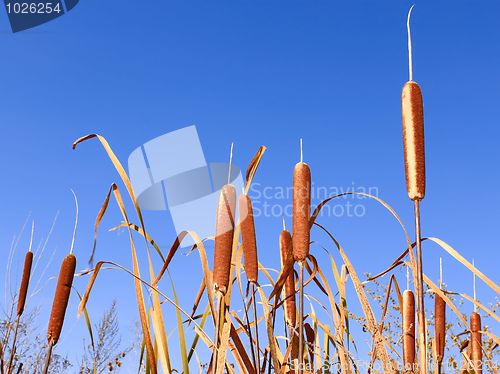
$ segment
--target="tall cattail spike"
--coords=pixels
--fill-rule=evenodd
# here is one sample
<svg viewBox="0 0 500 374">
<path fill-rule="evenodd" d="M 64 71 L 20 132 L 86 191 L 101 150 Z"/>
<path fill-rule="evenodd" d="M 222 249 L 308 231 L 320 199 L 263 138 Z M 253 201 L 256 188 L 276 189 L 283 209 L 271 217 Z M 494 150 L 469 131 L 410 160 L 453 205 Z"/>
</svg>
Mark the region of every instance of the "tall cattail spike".
<svg viewBox="0 0 500 374">
<path fill-rule="evenodd" d="M 482 344 L 481 321 L 481 317 L 477 312 L 473 312 L 470 317 L 471 343 L 471 351 L 470 358 L 474 366 L 475 374 L 482 374 L 482 363 L 483 351 Z"/>
<path fill-rule="evenodd" d="M 234 214 L 236 206 L 236 191 L 233 185 L 227 184 L 221 188 L 217 210 L 216 227 L 216 231 L 214 247 L 214 267 L 213 278 L 216 289 L 225 294 L 229 283 L 229 279 L 231 268 L 231 263 L 234 229 Z"/>
<path fill-rule="evenodd" d="M 403 306 L 402 317 L 403 339 L 403 362 L 406 370 L 411 370 L 415 362 L 415 299 L 414 295 L 412 291 L 408 289 L 403 292 Z"/>
<path fill-rule="evenodd" d="M 239 198 L 238 203 L 242 241 L 244 260 L 244 266 L 247 279 L 250 283 L 255 283 L 258 279 L 258 263 L 256 239 L 255 228 L 252 204 L 248 195 L 242 194 Z"/>
<path fill-rule="evenodd" d="M 21 282 L 19 291 L 17 309 L 17 315 L 18 317 L 22 315 L 24 311 L 28 290 L 31 273 L 32 264 L 33 260 L 33 252 L 30 250 L 26 253 L 25 258 L 24 265 Z"/>
<path fill-rule="evenodd" d="M 440 367 L 444 357 L 445 344 L 446 336 L 446 303 L 440 295 L 436 294 L 435 297 L 435 308 L 434 312 L 435 324 L 434 328 L 435 330 L 435 346 L 437 362 Z"/>
<path fill-rule="evenodd" d="M 296 324 L 296 316 L 295 279 L 295 272 L 292 270 L 287 278 L 286 278 L 284 286 L 284 292 L 285 318 L 286 322 L 291 329 L 295 328 Z M 283 230 L 280 234 L 279 242 L 280 248 L 280 254 L 282 265 L 282 270 L 286 267 L 288 263 L 293 261 L 292 239 L 290 234 L 287 230 Z"/>
<path fill-rule="evenodd" d="M 294 259 L 297 261 L 304 261 L 309 253 L 310 231 L 309 220 L 310 216 L 311 194 L 311 174 L 309 166 L 305 162 L 300 162 L 295 165 L 293 176 L 293 194 L 292 211 L 293 247 Z"/>
<path fill-rule="evenodd" d="M 402 108 L 402 126 L 404 149 L 404 156 L 406 183 L 407 191 L 408 195 L 411 200 L 422 200 L 425 195 L 426 182 L 425 157 L 424 120 L 422 93 L 419 86 L 416 82 L 407 82 L 403 87 L 401 98 Z"/>
<path fill-rule="evenodd" d="M 58 279 L 48 327 L 47 338 L 49 344 L 54 345 L 58 342 L 62 329 L 64 321 L 76 267 L 76 257 L 70 253 L 64 259 L 61 265 L 60 271 Z"/>
</svg>

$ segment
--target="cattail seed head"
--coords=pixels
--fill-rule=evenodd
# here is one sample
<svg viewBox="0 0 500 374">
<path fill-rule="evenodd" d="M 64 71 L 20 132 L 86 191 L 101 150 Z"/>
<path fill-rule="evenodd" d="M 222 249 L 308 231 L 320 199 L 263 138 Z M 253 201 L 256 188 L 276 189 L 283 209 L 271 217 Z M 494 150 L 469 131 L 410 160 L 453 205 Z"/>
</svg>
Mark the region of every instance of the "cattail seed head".
<svg viewBox="0 0 500 374">
<path fill-rule="evenodd" d="M 435 299 L 435 343 L 436 355 L 438 363 L 442 362 L 444 357 L 444 353 L 446 337 L 446 331 L 445 333 L 446 324 L 446 304 L 444 300 L 440 296 L 436 294 Z"/>
<path fill-rule="evenodd" d="M 426 180 L 425 173 L 425 157 L 424 134 L 423 104 L 421 91 L 419 85 L 413 81 L 409 81 L 404 85 L 401 98 L 402 106 L 402 123 L 404 147 L 404 153 L 407 193 L 410 199 L 415 200 L 422 200 L 425 195 Z"/>
<path fill-rule="evenodd" d="M 257 282 L 258 278 L 258 261 L 256 239 L 252 202 L 247 194 L 242 194 L 239 198 L 238 203 L 242 241 L 244 260 L 244 266 L 246 275 L 249 282 Z"/>
<path fill-rule="evenodd" d="M 49 344 L 54 345 L 58 342 L 61 332 L 69 299 L 76 266 L 76 258 L 73 254 L 69 254 L 64 259 L 61 266 L 56 289 L 49 322 L 47 337 Z"/>
<path fill-rule="evenodd" d="M 473 312 L 470 317 L 471 345 L 470 358 L 474 366 L 475 372 L 478 374 L 482 373 L 482 355 L 483 357 L 482 348 L 482 344 L 481 323 L 481 317 L 477 312 Z"/>
<path fill-rule="evenodd" d="M 403 311 L 402 315 L 403 339 L 403 359 L 405 368 L 410 368 L 414 365 L 415 361 L 415 300 L 414 293 L 410 290 L 405 290 L 403 294 Z"/>
<path fill-rule="evenodd" d="M 284 296 L 285 300 L 284 304 L 285 308 L 285 319 L 290 328 L 294 328 L 296 324 L 296 309 L 295 286 L 295 274 L 293 269 L 285 281 L 284 286 Z M 282 268 L 285 268 L 287 264 L 294 261 L 293 257 L 292 240 L 290 233 L 286 230 L 282 230 L 280 234 L 280 255 L 282 264 Z"/>
<path fill-rule="evenodd" d="M 25 256 L 23 272 L 19 292 L 17 308 L 17 316 L 21 316 L 23 313 L 26 301 L 30 278 L 33 259 L 33 252 L 28 251 Z"/>
<path fill-rule="evenodd" d="M 213 278 L 216 289 L 225 294 L 229 283 L 229 278 L 231 267 L 231 262 L 234 228 L 234 215 L 236 204 L 236 191 L 233 185 L 227 184 L 222 187 L 218 204 L 216 222 L 216 232 L 214 248 L 214 267 Z"/>
<path fill-rule="evenodd" d="M 298 162 L 294 168 L 293 181 L 293 200 L 292 215 L 293 235 L 292 239 L 293 243 L 293 253 L 295 261 L 304 261 L 309 254 L 310 232 L 309 220 L 310 216 L 311 194 L 311 174 L 309 166 L 303 162 Z"/>
</svg>

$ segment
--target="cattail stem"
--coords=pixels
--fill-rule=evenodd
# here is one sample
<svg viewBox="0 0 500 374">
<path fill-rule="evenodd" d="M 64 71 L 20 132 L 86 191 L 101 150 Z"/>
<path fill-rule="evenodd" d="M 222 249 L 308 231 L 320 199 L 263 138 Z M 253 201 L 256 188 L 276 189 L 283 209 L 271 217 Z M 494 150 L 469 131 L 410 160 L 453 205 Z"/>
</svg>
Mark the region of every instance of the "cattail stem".
<svg viewBox="0 0 500 374">
<path fill-rule="evenodd" d="M 53 344 L 51 343 L 50 342 L 47 351 L 44 367 L 43 372 L 43 374 L 48 374 L 51 361 L 52 352 L 53 348 Z"/>
<path fill-rule="evenodd" d="M 253 339 L 252 334 L 249 315 L 248 312 L 251 303 L 253 303 L 253 294 L 252 294 L 249 302 L 246 301 L 246 297 L 245 296 L 244 305 L 244 309 L 248 335 L 249 337 L 252 360 L 255 368 L 257 368 L 257 364 L 255 352 L 254 347 L 254 343 Z M 249 282 L 247 285 L 247 289 L 246 294 L 248 298 L 248 291 L 250 284 Z"/>
<path fill-rule="evenodd" d="M 223 324 L 222 319 L 224 315 L 224 295 L 221 291 L 216 291 L 217 317 L 215 321 L 215 327 L 214 350 L 214 369 L 213 373 L 217 373 L 218 350 L 219 348 L 219 329 Z"/>
<path fill-rule="evenodd" d="M 214 348 L 214 371 L 212 372 L 216 373 L 217 371 L 218 349 L 219 341 L 219 335 L 220 317 L 222 306 L 223 295 L 220 292 L 216 291 L 217 316 L 215 322 L 215 327 Z"/>
<path fill-rule="evenodd" d="M 421 241 L 420 211 L 420 201 L 416 198 L 414 201 L 415 229 L 416 240 L 417 272 L 417 283 L 415 287 L 417 295 L 417 312 L 418 320 L 419 342 L 420 372 L 420 373 L 425 374 L 427 373 L 427 352 L 426 335 L 425 318 L 424 299 L 423 276 L 422 250 Z"/>
<path fill-rule="evenodd" d="M 298 371 L 300 374 L 303 370 L 303 344 L 304 346 L 303 337 L 303 331 L 304 309 L 304 287 L 303 283 L 304 279 L 303 262 L 299 260 L 299 320 L 298 328 L 299 340 L 299 348 L 298 367 Z"/>
<path fill-rule="evenodd" d="M 261 370 L 260 369 L 260 350 L 258 326 L 257 310 L 255 296 L 256 290 L 256 286 L 255 282 L 252 282 L 251 285 L 252 289 L 251 290 L 251 302 L 253 306 L 253 317 L 255 326 L 256 352 L 257 355 L 255 368 L 257 374 L 260 374 Z"/>
<path fill-rule="evenodd" d="M 16 321 L 15 331 L 14 333 L 12 346 L 10 354 L 10 356 L 7 369 L 7 374 L 11 373 L 12 365 L 16 349 L 16 345 L 18 333 L 18 331 L 20 323 L 20 315 L 18 315 Z"/>
</svg>

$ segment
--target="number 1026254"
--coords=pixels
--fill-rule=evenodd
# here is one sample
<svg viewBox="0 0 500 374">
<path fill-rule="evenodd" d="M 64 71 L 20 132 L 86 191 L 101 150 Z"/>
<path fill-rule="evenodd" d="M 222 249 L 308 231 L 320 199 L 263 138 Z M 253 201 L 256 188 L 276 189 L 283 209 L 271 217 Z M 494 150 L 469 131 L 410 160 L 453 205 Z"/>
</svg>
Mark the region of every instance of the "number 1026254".
<svg viewBox="0 0 500 374">
<path fill-rule="evenodd" d="M 24 2 L 10 1 L 5 3 L 6 9 L 9 14 L 50 14 L 54 13 L 58 14 L 63 12 L 60 2 L 46 2 L 32 3 Z"/>
</svg>

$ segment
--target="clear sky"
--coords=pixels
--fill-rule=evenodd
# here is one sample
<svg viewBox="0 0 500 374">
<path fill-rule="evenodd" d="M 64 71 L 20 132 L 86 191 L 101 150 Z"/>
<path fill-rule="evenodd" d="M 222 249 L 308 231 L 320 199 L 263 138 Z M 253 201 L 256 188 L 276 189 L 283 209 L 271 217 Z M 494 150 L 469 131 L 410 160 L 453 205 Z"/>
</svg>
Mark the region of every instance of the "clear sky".
<svg viewBox="0 0 500 374">
<path fill-rule="evenodd" d="M 83 1 L 69 13 L 50 23 L 12 35 L 5 12 L 0 12 L 1 88 L 0 93 L 2 218 L 0 228 L 0 248 L 6 260 L 13 236 L 18 234 L 29 212 L 36 221 L 36 244 L 46 236 L 56 212 L 60 212 L 54 232 L 41 263 L 49 264 L 42 291 L 31 302 L 42 307 L 40 328 L 42 332 L 55 284 L 49 278 L 57 274 L 59 264 L 70 246 L 74 210 L 70 187 L 76 191 L 80 204 L 80 222 L 75 249 L 80 269 L 85 268 L 92 244 L 94 219 L 110 184 L 119 178 L 95 139 L 72 151 L 71 142 L 84 134 L 97 132 L 106 137 L 123 163 L 134 148 L 164 133 L 195 123 L 208 161 L 227 162 L 230 143 L 235 142 L 234 162 L 244 168 L 261 143 L 268 147 L 255 181 L 262 186 L 289 187 L 292 169 L 299 158 L 299 137 L 304 138 L 304 157 L 311 167 L 315 185 L 332 188 L 374 188 L 402 217 L 412 233 L 412 206 L 405 192 L 401 130 L 400 92 L 408 76 L 405 19 L 410 1 L 362 2 L 249 0 L 215 1 Z M 424 94 L 428 180 L 427 196 L 422 205 L 423 236 L 438 236 L 452 245 L 498 283 L 499 168 L 500 32 L 500 2 L 442 1 L 417 3 L 413 13 L 414 79 L 420 84 Z M 320 221 L 332 230 L 348 252 L 359 273 L 375 273 L 385 268 L 403 249 L 406 243 L 396 221 L 373 201 L 351 201 L 364 207 L 363 217 L 323 217 Z M 116 295 L 125 338 L 137 319 L 132 280 L 120 273 L 110 272 L 99 279 L 88 309 L 96 320 Z M 106 232 L 122 219 L 113 203 L 99 236 L 97 259 L 115 260 L 131 268 L 127 236 Z M 181 294 L 181 304 L 189 310 L 202 273 L 195 255 L 175 259 L 171 273 Z M 279 217 L 260 217 L 256 222 L 262 262 L 275 267 L 278 263 L 277 236 L 282 224 Z M 73 297 L 63 335 L 65 343 L 56 348 L 76 358 L 84 338 L 83 321 L 76 321 L 76 301 Z M 444 256 L 445 280 L 450 289 L 472 293 L 472 277 L 448 256 Z M 171 242 L 176 234 L 166 213 L 147 213 L 146 218 L 156 239 L 163 245 Z M 425 270 L 436 280 L 440 252 L 435 245 L 425 244 Z M 12 266 L 18 270 L 30 235 L 24 232 Z M 478 282 L 479 296 L 490 302 L 493 296 Z M 87 279 L 77 279 L 75 286 L 83 292 Z M 331 245 L 324 237 L 313 231 L 313 239 Z M 172 313 L 168 323 L 171 329 L 175 324 Z"/>
</svg>

